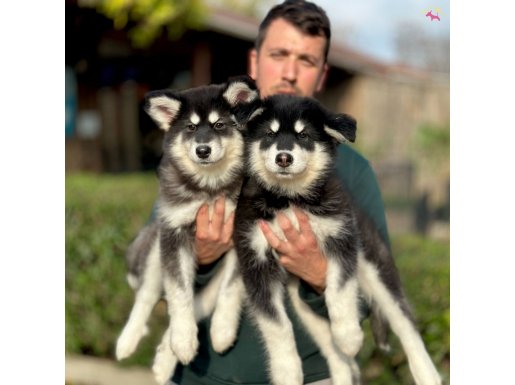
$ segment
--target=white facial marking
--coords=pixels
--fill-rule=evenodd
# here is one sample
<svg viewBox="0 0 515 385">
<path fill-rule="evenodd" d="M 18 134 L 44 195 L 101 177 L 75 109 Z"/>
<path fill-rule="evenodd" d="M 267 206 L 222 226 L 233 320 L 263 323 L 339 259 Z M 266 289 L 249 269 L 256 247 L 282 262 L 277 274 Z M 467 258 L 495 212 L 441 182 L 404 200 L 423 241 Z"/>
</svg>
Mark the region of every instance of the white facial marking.
<svg viewBox="0 0 515 385">
<path fill-rule="evenodd" d="M 217 111 L 211 111 L 208 117 L 208 121 L 212 124 L 213 124 L 219 120 L 219 115 Z"/>
<path fill-rule="evenodd" d="M 304 130 L 305 126 L 304 122 L 300 121 L 302 120 L 298 120 L 295 122 L 294 129 L 296 133 L 298 133 L 302 132 Z"/>
<path fill-rule="evenodd" d="M 280 128 L 280 124 L 279 121 L 275 120 L 273 120 L 270 125 L 270 129 L 274 132 L 278 132 L 279 128 Z"/>
<path fill-rule="evenodd" d="M 192 124 L 198 125 L 200 122 L 200 118 L 197 113 L 193 112 L 191 116 L 190 115 L 190 120 Z"/>
</svg>

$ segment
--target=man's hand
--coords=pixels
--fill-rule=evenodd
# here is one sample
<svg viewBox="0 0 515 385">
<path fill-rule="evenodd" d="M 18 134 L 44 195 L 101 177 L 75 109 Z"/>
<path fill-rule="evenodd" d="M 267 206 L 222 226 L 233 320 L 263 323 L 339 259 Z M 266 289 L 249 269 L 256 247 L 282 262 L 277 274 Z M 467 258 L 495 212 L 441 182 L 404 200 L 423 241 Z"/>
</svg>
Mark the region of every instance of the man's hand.
<svg viewBox="0 0 515 385">
<path fill-rule="evenodd" d="M 231 213 L 224 223 L 225 209 L 225 197 L 220 197 L 215 202 L 211 220 L 209 217 L 209 208 L 207 204 L 203 204 L 197 213 L 196 222 L 196 228 L 195 247 L 199 265 L 206 265 L 214 262 L 218 259 L 233 246 L 232 238 L 234 222 L 234 212 Z"/>
<path fill-rule="evenodd" d="M 260 227 L 264 235 L 271 247 L 277 251 L 279 255 L 279 261 L 285 269 L 307 282 L 317 293 L 322 294 L 326 286 L 327 258 L 323 255 L 318 246 L 317 242 L 310 225 L 308 216 L 302 210 L 293 209 L 299 223 L 299 230 L 298 232 L 288 218 L 283 213 L 277 216 L 279 225 L 285 236 L 285 240 L 281 240 L 270 228 L 266 222 L 260 220 Z"/>
</svg>

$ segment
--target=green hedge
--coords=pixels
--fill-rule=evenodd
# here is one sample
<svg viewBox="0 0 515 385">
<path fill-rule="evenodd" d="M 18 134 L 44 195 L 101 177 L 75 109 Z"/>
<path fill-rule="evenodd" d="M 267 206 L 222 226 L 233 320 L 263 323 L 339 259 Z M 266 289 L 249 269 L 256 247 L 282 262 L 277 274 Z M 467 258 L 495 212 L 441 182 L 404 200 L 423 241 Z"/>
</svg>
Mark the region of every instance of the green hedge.
<svg viewBox="0 0 515 385">
<path fill-rule="evenodd" d="M 127 318 L 133 303 L 133 293 L 125 280 L 126 268 L 124 254 L 127 246 L 142 225 L 147 221 L 157 194 L 157 180 L 154 173 L 113 175 L 73 174 L 66 176 L 66 230 L 65 234 L 66 248 L 66 352 L 112 358 L 117 337 Z M 419 326 L 431 354 L 448 383 L 449 367 L 449 244 L 412 236 L 393 236 L 392 244 L 403 282 Z M 365 321 L 366 342 L 359 356 L 365 382 L 369 384 L 412 384 L 404 355 L 395 338 L 391 338 L 393 350 L 388 356 L 381 355 L 374 347 L 369 332 L 368 321 Z M 136 353 L 121 365 L 150 365 L 157 345 L 167 321 L 165 306 L 160 302 L 151 318 L 150 325 L 151 334 L 141 342 Z"/>
</svg>

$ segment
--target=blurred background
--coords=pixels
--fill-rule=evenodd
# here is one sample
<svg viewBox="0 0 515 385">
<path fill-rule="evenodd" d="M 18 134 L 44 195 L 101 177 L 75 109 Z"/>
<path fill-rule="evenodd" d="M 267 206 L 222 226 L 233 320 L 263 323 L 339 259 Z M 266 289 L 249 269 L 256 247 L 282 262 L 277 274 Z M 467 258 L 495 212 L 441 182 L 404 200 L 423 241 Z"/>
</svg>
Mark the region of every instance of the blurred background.
<svg viewBox="0 0 515 385">
<path fill-rule="evenodd" d="M 167 88 L 181 89 L 204 84 L 224 82 L 228 77 L 247 73 L 247 55 L 253 44 L 260 20 L 277 1 L 183 0 L 66 0 L 65 102 L 66 106 L 65 140 L 66 152 L 66 379 L 68 384 L 109 384 L 152 381 L 147 370 L 167 318 L 162 303 L 156 308 L 150 325 L 152 332 L 141 344 L 136 355 L 121 364 L 113 361 L 114 343 L 132 307 L 133 295 L 125 281 L 124 250 L 150 214 L 157 192 L 156 168 L 161 154 L 161 133 L 142 109 L 142 98 L 149 90 Z M 330 71 L 325 89 L 318 97 L 328 108 L 353 115 L 358 121 L 356 148 L 371 162 L 381 186 L 393 248 L 407 293 L 430 352 L 448 382 L 449 370 L 449 185 L 449 5 L 406 0 L 394 6 L 383 0 L 369 1 L 366 7 L 349 1 L 315 1 L 327 11 L 332 24 L 333 40 L 329 56 Z M 402 351 L 398 346 L 388 357 L 380 354 L 367 342 L 360 355 L 365 384 L 412 384 Z M 112 376 L 108 381 L 101 375 L 103 366 Z M 441 19 L 432 21 L 425 15 L 430 11 Z"/>
</svg>

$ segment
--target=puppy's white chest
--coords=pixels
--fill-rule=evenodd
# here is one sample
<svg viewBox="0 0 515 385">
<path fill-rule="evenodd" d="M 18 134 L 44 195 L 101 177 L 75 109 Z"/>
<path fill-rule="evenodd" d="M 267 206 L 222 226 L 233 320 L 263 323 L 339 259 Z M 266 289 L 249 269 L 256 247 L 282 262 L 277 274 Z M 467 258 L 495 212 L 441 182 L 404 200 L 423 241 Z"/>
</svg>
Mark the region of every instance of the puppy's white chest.
<svg viewBox="0 0 515 385">
<path fill-rule="evenodd" d="M 199 209 L 203 204 L 208 203 L 209 205 L 209 217 L 212 218 L 213 214 L 215 200 L 213 199 L 208 201 L 204 200 L 197 200 L 182 204 L 166 205 L 168 204 L 161 204 L 159 208 L 160 217 L 172 228 L 178 228 L 192 224 L 195 220 Z M 235 208 L 235 203 L 228 199 L 226 199 L 225 214 L 225 220 Z"/>
<path fill-rule="evenodd" d="M 310 227 L 318 241 L 322 241 L 330 236 L 334 237 L 341 233 L 344 229 L 345 223 L 343 222 L 341 217 L 324 217 L 312 214 L 313 213 L 306 212 L 309 219 Z M 280 212 L 286 215 L 296 230 L 299 231 L 300 227 L 296 216 L 291 207 L 290 207 Z M 285 238 L 283 233 L 279 225 L 277 217 L 275 217 L 269 224 L 276 235 L 282 239 Z"/>
</svg>

